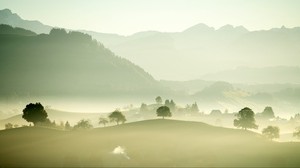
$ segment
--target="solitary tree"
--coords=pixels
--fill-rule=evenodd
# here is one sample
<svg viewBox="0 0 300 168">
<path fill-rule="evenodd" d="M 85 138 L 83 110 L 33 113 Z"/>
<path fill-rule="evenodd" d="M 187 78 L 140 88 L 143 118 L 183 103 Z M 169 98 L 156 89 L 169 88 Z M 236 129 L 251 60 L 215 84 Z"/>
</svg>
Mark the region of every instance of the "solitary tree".
<svg viewBox="0 0 300 168">
<path fill-rule="evenodd" d="M 142 103 L 140 108 L 140 112 L 147 112 L 148 111 L 148 107 L 147 104 L 143 103 Z"/>
<path fill-rule="evenodd" d="M 5 125 L 5 129 L 12 129 L 13 128 L 13 124 L 12 123 L 8 123 L 6 124 Z"/>
<path fill-rule="evenodd" d="M 264 111 L 261 113 L 262 117 L 266 119 L 270 119 L 275 117 L 272 107 L 268 107 L 270 106 L 266 107 L 265 107 Z"/>
<path fill-rule="evenodd" d="M 47 113 L 44 108 L 40 103 L 34 103 L 36 104 L 31 103 L 27 105 L 26 106 L 24 110 L 23 108 L 23 114 L 22 118 L 23 118 L 28 122 L 33 122 L 34 126 L 35 125 L 39 122 L 44 122 L 47 118 L 48 117 Z"/>
<path fill-rule="evenodd" d="M 267 127 L 262 130 L 262 134 L 267 138 L 271 140 L 277 138 L 279 138 L 279 134 L 280 130 L 279 127 L 273 126 L 269 126 Z"/>
<path fill-rule="evenodd" d="M 65 130 L 71 130 L 72 127 L 71 126 L 68 121 L 66 121 L 65 126 Z"/>
<path fill-rule="evenodd" d="M 293 136 L 299 138 L 300 140 L 300 127 L 297 127 L 294 133 L 293 132 Z"/>
<path fill-rule="evenodd" d="M 116 110 L 113 112 L 108 116 L 110 120 L 110 122 L 116 122 L 117 124 L 118 126 L 120 122 L 125 123 L 126 122 L 126 118 L 125 117 L 120 111 Z"/>
<path fill-rule="evenodd" d="M 80 120 L 75 126 L 74 124 L 74 129 L 89 129 L 93 128 L 93 126 L 90 121 L 91 120 L 87 120 L 84 119 Z"/>
<path fill-rule="evenodd" d="M 256 129 L 259 127 L 255 124 L 254 112 L 250 109 L 251 108 L 246 107 L 244 108 L 238 112 L 237 117 L 238 118 L 234 120 L 234 126 L 238 128 L 240 128 L 240 127 L 246 130 L 248 129 L 246 128 L 253 129 L 251 128 Z"/>
<path fill-rule="evenodd" d="M 157 104 L 162 104 L 162 98 L 159 96 L 157 96 L 155 100 Z"/>
<path fill-rule="evenodd" d="M 99 120 L 99 124 L 103 124 L 104 126 L 105 127 L 108 122 L 108 119 L 103 117 L 100 117 Z"/>
<path fill-rule="evenodd" d="M 198 113 L 199 111 L 199 109 L 197 104 L 196 101 L 193 105 L 192 103 L 191 109 L 190 109 L 192 113 Z"/>
<path fill-rule="evenodd" d="M 163 106 L 159 107 L 156 111 L 156 113 L 158 117 L 161 116 L 163 117 L 164 120 L 164 117 L 171 117 L 172 115 L 170 111 L 170 108 L 166 106 Z"/>
<path fill-rule="evenodd" d="M 211 111 L 210 116 L 216 116 L 214 117 L 218 116 L 221 116 L 222 114 L 221 110 L 215 109 Z"/>
</svg>

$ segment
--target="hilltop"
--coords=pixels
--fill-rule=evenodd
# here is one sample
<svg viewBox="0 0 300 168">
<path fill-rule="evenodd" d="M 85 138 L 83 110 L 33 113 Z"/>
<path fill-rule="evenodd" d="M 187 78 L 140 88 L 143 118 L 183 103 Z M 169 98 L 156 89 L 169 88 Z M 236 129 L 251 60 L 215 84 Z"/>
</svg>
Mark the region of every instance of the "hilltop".
<svg viewBox="0 0 300 168">
<path fill-rule="evenodd" d="M 75 131 L 67 132 L 43 128 L 33 127 L 27 127 L 1 131 L 0 132 L 1 137 L 0 142 L 1 151 L 0 166 L 27 166 L 34 167 L 49 166 L 53 167 L 104 166 L 102 167 L 113 166 L 161 167 L 163 166 L 188 167 L 192 166 L 201 167 L 221 166 L 230 167 L 236 166 L 240 167 L 267 166 L 292 166 L 299 165 L 299 161 L 295 157 L 299 155 L 300 147 L 299 143 L 277 143 L 266 140 L 258 134 L 248 131 L 217 127 L 211 126 L 204 123 L 170 120 L 164 120 L 159 119 L 138 122 L 103 128 L 99 128 L 88 131 Z M 112 154 L 112 151 L 119 146 L 126 149 L 124 154 Z"/>
</svg>

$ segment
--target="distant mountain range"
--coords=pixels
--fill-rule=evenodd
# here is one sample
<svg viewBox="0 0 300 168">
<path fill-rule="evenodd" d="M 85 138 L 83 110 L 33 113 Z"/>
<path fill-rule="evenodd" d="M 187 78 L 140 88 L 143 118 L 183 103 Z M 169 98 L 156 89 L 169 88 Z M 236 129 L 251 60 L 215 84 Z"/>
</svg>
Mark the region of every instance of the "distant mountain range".
<svg viewBox="0 0 300 168">
<path fill-rule="evenodd" d="M 258 31 L 250 31 L 241 26 L 235 27 L 230 25 L 226 25 L 218 29 L 200 23 L 181 32 L 170 33 L 153 31 L 141 32 L 128 36 L 123 36 L 115 34 L 110 34 L 81 30 L 80 31 L 91 35 L 110 49 L 117 55 L 127 59 L 142 67 L 157 79 L 180 80 L 200 79 L 211 80 L 225 80 L 230 82 L 247 83 L 263 83 L 268 82 L 284 83 L 288 82 L 295 83 L 300 83 L 299 74 L 300 59 L 299 55 L 300 51 L 300 27 L 290 28 L 284 27 Z M 31 21 L 25 20 L 8 9 L 0 10 L 0 23 L 8 24 L 13 26 L 20 27 L 39 33 L 49 33 L 51 27 L 43 24 L 37 21 Z M 241 70 L 247 73 L 250 69 L 254 74 L 241 76 Z M 268 77 L 273 76 L 271 81 L 263 78 L 261 74 Z M 239 72 L 239 78 L 233 75 L 227 74 L 232 72 L 236 74 Z M 241 69 L 237 67 L 251 67 L 247 69 Z M 285 73 L 293 71 L 288 74 Z"/>
<path fill-rule="evenodd" d="M 235 111 L 245 106 L 254 107 L 256 111 L 261 110 L 266 106 L 271 105 L 281 113 L 292 112 L 298 112 L 300 108 L 298 101 L 300 97 L 300 70 L 299 66 L 300 40 L 300 28 L 289 29 L 285 28 L 251 32 L 242 27 L 235 27 L 228 25 L 216 30 L 203 24 L 196 25 L 182 32 L 174 33 L 163 33 L 154 31 L 142 32 L 129 36 L 124 36 L 86 31 L 89 35 L 75 31 L 66 31 L 62 29 L 55 29 L 50 32 L 52 27 L 44 25 L 37 21 L 27 21 L 20 18 L 17 14 L 13 14 L 9 9 L 0 10 L 0 23 L 11 24 L 0 26 L 0 77 L 1 81 L 0 94 L 0 100 L 6 99 L 10 96 L 14 97 L 23 96 L 32 97 L 36 96 L 103 97 L 107 98 L 114 97 L 134 97 L 136 102 L 142 102 L 146 96 L 152 100 L 159 95 L 166 99 L 172 99 L 187 103 L 197 101 L 201 110 L 227 109 Z M 150 74 L 158 78 L 175 79 L 186 79 L 195 78 L 200 80 L 182 81 L 155 80 Z M 103 45 L 92 38 L 99 40 Z M 250 67 L 263 67 L 261 68 L 248 68 Z M 1 111 L 5 113 L 2 107 Z"/>
</svg>

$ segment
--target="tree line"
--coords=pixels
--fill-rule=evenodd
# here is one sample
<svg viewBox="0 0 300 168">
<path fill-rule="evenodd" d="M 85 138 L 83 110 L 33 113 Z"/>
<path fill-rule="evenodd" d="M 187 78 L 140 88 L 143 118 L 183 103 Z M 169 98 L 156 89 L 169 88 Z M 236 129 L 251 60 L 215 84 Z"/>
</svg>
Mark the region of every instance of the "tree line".
<svg viewBox="0 0 300 168">
<path fill-rule="evenodd" d="M 83 119 L 79 121 L 72 127 L 68 121 L 65 123 L 61 122 L 58 126 L 55 121 L 51 122 L 46 111 L 44 107 L 41 103 L 30 103 L 23 109 L 23 113 L 22 118 L 31 123 L 35 126 L 40 126 L 56 128 L 67 130 L 89 129 L 94 128 L 90 120 Z M 257 126 L 255 118 L 255 113 L 250 108 L 246 107 L 239 111 L 236 115 L 236 119 L 234 119 L 233 124 L 235 127 L 245 129 L 243 130 L 252 129 L 258 129 L 258 124 Z M 100 116 L 98 123 L 105 127 L 109 122 L 117 123 L 115 125 L 124 124 L 127 120 L 124 114 L 118 110 L 115 110 L 106 117 Z M 172 117 L 172 111 L 170 105 L 172 108 L 175 104 L 173 100 L 166 100 L 164 105 L 162 104 L 162 100 L 160 96 L 155 99 L 158 106 L 160 106 L 156 110 L 156 115 L 165 119 L 165 117 Z M 280 131 L 279 127 L 270 125 L 262 130 L 262 135 L 271 140 L 279 137 Z M 266 107 L 263 113 L 258 114 L 269 118 L 274 117 L 274 113 L 271 107 Z M 18 128 L 19 126 L 15 124 L 7 123 L 5 125 L 5 129 Z M 300 127 L 297 127 L 293 135 L 294 136 L 300 138 Z M 145 108 L 144 106 L 142 103 L 141 108 Z M 195 102 L 194 106 L 198 106 Z M 195 107 L 193 108 L 199 108 Z"/>
</svg>

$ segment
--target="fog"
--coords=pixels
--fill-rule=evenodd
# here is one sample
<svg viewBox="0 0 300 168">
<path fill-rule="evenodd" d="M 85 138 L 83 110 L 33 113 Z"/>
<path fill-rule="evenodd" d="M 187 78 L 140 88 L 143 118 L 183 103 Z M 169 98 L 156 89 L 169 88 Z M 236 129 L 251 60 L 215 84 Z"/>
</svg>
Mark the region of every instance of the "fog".
<svg viewBox="0 0 300 168">
<path fill-rule="evenodd" d="M 234 26 L 227 24 L 219 28 L 215 28 L 203 23 L 199 23 L 180 31 L 142 31 L 126 36 L 86 30 L 77 30 L 81 27 L 59 28 L 54 25 L 46 25 L 39 21 L 24 20 L 23 13 L 15 13 L 10 9 L 0 9 L 0 154 L 0 167 L 275 167 L 299 167 L 300 141 L 300 27 L 275 26 L 267 30 L 249 30 L 243 26 Z M 116 17 L 111 18 L 104 16 L 111 21 L 124 22 Z M 80 15 L 87 10 L 80 10 Z M 179 21 L 177 26 L 184 26 Z M 78 18 L 78 22 L 86 23 Z"/>
</svg>

